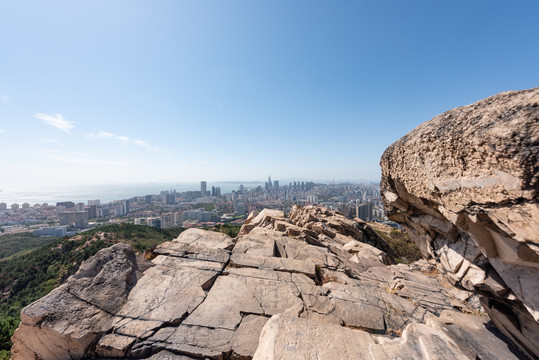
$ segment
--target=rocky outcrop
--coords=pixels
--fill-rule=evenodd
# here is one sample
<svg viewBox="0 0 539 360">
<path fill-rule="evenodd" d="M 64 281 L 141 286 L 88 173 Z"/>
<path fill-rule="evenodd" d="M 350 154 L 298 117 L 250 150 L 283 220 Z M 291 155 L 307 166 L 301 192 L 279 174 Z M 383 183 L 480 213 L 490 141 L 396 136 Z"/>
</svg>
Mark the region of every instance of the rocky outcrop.
<svg viewBox="0 0 539 360">
<path fill-rule="evenodd" d="M 487 317 L 474 315 L 479 305 L 471 292 L 456 289 L 437 276 L 425 259 L 410 266 L 391 264 L 391 257 L 383 250 L 387 245 L 359 220 L 351 221 L 334 211 L 312 207 L 295 207 L 288 218 L 280 211 L 268 210 L 252 214 L 236 240 L 220 233 L 193 229 L 185 231 L 176 239 L 156 248 L 151 262 L 138 258 L 128 246 L 119 244 L 101 251 L 89 261 L 64 285 L 21 311 L 23 321 L 13 337 L 13 359 L 137 358 L 162 359 L 296 359 L 300 358 L 377 359 L 400 357 L 404 359 L 461 358 L 469 359 L 487 358 L 495 352 L 498 359 L 518 359 L 507 343 L 492 334 Z"/>
<path fill-rule="evenodd" d="M 388 217 L 402 224 L 414 238 L 425 257 L 435 259 L 439 268 L 454 285 L 482 295 L 484 307 L 498 328 L 531 356 L 539 356 L 539 203 L 538 199 L 539 177 L 539 88 L 529 90 L 505 92 L 470 105 L 448 111 L 419 126 L 386 149 L 381 161 L 383 175 L 381 189 Z"/>
</svg>

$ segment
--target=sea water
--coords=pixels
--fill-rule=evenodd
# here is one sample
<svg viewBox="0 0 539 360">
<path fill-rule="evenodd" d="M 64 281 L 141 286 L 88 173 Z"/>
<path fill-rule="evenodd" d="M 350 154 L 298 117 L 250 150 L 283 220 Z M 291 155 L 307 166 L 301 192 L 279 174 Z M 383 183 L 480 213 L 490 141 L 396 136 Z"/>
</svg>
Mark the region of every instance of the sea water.
<svg viewBox="0 0 539 360">
<path fill-rule="evenodd" d="M 47 203 L 52 204 L 63 201 L 72 201 L 76 203 L 80 202 L 87 203 L 88 200 L 98 199 L 103 203 L 119 200 L 128 199 L 137 196 L 151 195 L 158 194 L 162 191 L 171 190 L 176 190 L 177 192 L 194 191 L 200 191 L 200 183 L 155 183 L 133 184 L 89 185 L 66 185 L 62 186 L 54 185 L 32 185 L 0 184 L 0 201 L 9 204 L 16 203 L 20 204 L 25 203 L 29 203 L 32 205 L 36 203 Z M 238 182 L 207 182 L 207 191 L 211 191 L 212 186 L 221 187 L 221 194 L 228 193 L 239 190 L 240 184 L 247 188 L 253 188 L 259 186 L 264 186 L 263 182 L 248 182 L 244 183 Z"/>
</svg>

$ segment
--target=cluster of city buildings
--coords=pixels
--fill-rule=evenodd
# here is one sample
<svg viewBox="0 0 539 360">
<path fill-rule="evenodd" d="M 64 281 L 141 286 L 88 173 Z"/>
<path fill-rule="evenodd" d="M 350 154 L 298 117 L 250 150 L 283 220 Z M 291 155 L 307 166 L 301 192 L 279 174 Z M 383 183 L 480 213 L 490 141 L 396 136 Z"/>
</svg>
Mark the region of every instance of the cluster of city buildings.
<svg viewBox="0 0 539 360">
<path fill-rule="evenodd" d="M 266 208 L 278 209 L 288 212 L 294 204 L 310 205 L 315 204 L 337 210 L 350 218 L 357 217 L 369 221 L 386 221 L 378 184 L 320 184 L 312 182 L 296 181 L 283 185 L 270 177 L 263 185 L 248 188 L 240 185 L 237 190 L 222 195 L 220 187 L 214 186 L 208 187 L 207 181 L 201 181 L 199 190 L 180 192 L 173 190 L 165 190 L 157 194 L 145 195 L 103 204 L 98 199 L 90 200 L 85 204 L 68 201 L 55 203 L 57 205 L 39 204 L 32 206 L 27 203 L 21 205 L 0 203 L 0 232 L 33 231 L 36 235 L 61 236 L 106 222 L 131 222 L 138 225 L 146 225 L 164 228 L 176 227 L 207 226 L 229 222 L 241 223 L 249 212 Z"/>
</svg>

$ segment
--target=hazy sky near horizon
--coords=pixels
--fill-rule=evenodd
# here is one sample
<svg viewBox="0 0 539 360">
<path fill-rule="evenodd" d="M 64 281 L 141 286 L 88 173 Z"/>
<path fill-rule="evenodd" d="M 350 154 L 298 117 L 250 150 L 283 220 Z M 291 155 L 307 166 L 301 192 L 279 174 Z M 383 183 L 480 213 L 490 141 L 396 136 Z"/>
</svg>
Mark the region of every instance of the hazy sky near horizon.
<svg viewBox="0 0 539 360">
<path fill-rule="evenodd" d="M 137 182 L 176 182 L 234 180 L 257 180 L 287 178 L 352 180 L 379 180 L 379 160 L 386 147 L 421 123 L 442 112 L 505 91 L 539 86 L 539 1 L 328 1 L 278 1 L 274 0 L 178 1 L 27 1 L 2 1 L 0 10 L 0 183 L 20 183 L 91 184 Z"/>
</svg>

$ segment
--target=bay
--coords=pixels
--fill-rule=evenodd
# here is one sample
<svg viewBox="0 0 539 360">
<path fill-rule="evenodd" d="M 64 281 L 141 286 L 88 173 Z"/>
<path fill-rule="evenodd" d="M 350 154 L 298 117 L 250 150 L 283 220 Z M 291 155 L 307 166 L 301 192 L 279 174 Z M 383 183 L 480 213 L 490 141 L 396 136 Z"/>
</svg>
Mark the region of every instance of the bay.
<svg viewBox="0 0 539 360">
<path fill-rule="evenodd" d="M 128 199 L 137 196 L 151 195 L 158 194 L 162 191 L 171 190 L 176 190 L 177 192 L 194 191 L 200 191 L 200 183 L 144 183 L 140 184 L 121 184 L 99 185 L 65 185 L 61 186 L 33 184 L 34 185 L 0 184 L 0 201 L 9 204 L 16 203 L 21 204 L 26 202 L 32 205 L 36 203 L 45 203 L 54 204 L 57 202 L 65 201 L 82 202 L 86 204 L 88 200 L 98 199 L 103 203 L 119 200 Z M 207 182 L 207 190 L 211 191 L 212 186 L 221 187 L 221 194 L 229 193 L 240 188 L 239 187 L 243 184 L 245 188 L 253 188 L 259 186 L 264 186 L 264 182 L 239 182 L 232 181 L 228 182 Z"/>
</svg>

